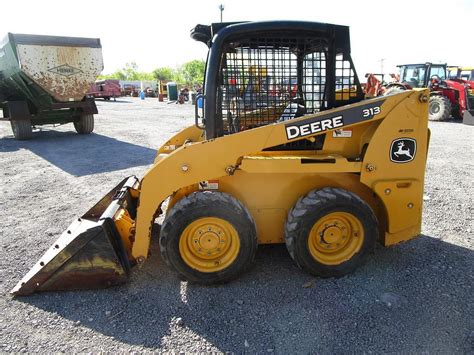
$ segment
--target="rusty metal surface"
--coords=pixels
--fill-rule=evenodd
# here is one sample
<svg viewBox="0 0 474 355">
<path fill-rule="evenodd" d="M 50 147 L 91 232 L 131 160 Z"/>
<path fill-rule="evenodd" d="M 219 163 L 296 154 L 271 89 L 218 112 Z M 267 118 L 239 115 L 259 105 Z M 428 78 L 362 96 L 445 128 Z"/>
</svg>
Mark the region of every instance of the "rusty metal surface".
<svg viewBox="0 0 474 355">
<path fill-rule="evenodd" d="M 17 53 L 21 70 L 31 79 L 40 86 L 58 101 L 63 102 L 82 100 L 84 96 L 97 77 L 103 69 L 103 65 L 102 52 L 101 48 L 77 47 L 41 45 L 17 44 Z"/>
<path fill-rule="evenodd" d="M 19 296 L 44 291 L 69 290 L 103 288 L 122 283 L 127 281 L 130 264 L 124 245 L 114 223 L 114 217 L 119 210 L 125 208 L 134 215 L 136 207 L 129 193 L 129 188 L 137 188 L 139 182 L 136 177 L 132 176 L 123 180 L 81 217 L 74 221 L 16 286 L 10 293 Z"/>
<path fill-rule="evenodd" d="M 123 259 L 124 251 L 117 248 L 119 240 L 113 230 L 113 222 L 109 219 L 98 222 L 93 222 L 79 219 L 70 226 L 16 286 L 10 293 L 17 295 L 26 295 L 41 291 L 68 290 L 102 288 L 125 282 L 128 278 L 129 265 L 127 261 Z"/>
</svg>

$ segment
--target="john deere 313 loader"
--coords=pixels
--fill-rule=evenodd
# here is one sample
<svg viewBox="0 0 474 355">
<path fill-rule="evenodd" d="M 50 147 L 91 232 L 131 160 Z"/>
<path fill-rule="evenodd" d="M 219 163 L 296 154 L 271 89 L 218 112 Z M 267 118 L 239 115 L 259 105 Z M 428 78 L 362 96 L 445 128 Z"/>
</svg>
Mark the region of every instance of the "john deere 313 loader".
<svg viewBox="0 0 474 355">
<path fill-rule="evenodd" d="M 173 136 L 158 151 L 154 162 L 142 179 L 129 176 L 71 225 L 12 291 L 17 296 L 39 291 L 105 287 L 126 282 L 131 266 L 144 263 L 148 256 L 152 225 L 162 212 L 161 205 L 170 198 L 159 236 L 161 256 L 168 266 L 187 280 L 204 284 L 221 283 L 235 278 L 251 265 L 259 244 L 286 243 L 289 253 L 297 265 L 311 274 L 327 277 L 337 277 L 351 272 L 360 265 L 378 242 L 387 246 L 414 238 L 420 233 L 424 176 L 429 136 L 427 125 L 429 92 L 423 89 L 406 91 L 391 96 L 365 100 L 351 57 L 348 27 L 321 23 L 280 22 L 224 23 L 194 27 L 190 37 L 209 46 L 205 80 L 203 112 L 196 107 L 196 123 Z"/>
</svg>

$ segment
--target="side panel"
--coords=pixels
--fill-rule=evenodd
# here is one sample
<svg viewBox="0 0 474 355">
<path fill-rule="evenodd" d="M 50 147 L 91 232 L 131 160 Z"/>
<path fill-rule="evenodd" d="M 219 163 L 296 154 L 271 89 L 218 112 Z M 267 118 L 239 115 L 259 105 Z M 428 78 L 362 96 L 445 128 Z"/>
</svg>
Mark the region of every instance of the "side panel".
<svg viewBox="0 0 474 355">
<path fill-rule="evenodd" d="M 218 180 L 218 190 L 230 194 L 235 197 L 247 207 L 256 224 L 259 244 L 284 243 L 284 226 L 289 210 L 295 205 L 297 200 L 312 190 L 327 187 L 339 187 L 353 192 L 362 198 L 371 206 L 382 226 L 386 223 L 384 211 L 370 189 L 361 183 L 357 174 L 343 173 L 334 174 L 296 173 L 279 173 L 275 174 L 246 172 L 240 170 L 231 176 L 225 176 Z M 172 207 L 176 202 L 185 196 L 200 189 L 198 185 L 193 185 L 181 190 L 173 196 L 169 203 L 168 208 Z"/>
<path fill-rule="evenodd" d="M 102 53 L 101 48 L 33 45 L 18 44 L 17 51 L 21 70 L 30 78 L 58 101 L 62 102 L 73 101 L 81 101 L 91 85 L 102 71 L 103 67 Z"/>
<path fill-rule="evenodd" d="M 20 71 L 18 62 L 14 48 L 12 48 L 12 42 L 5 41 L 0 44 L 0 95 L 1 101 L 13 98 L 17 99 L 21 99 L 21 93 L 16 90 L 15 84 L 14 80 L 9 79 L 14 76 L 19 76 Z"/>
<path fill-rule="evenodd" d="M 428 92 L 415 92 L 394 108 L 380 124 L 371 140 L 365 155 L 361 172 L 361 181 L 373 190 L 383 202 L 387 211 L 388 223 L 385 239 L 385 245 L 390 245 L 413 238 L 421 232 L 421 223 L 424 179 L 428 145 L 428 105 L 420 104 L 420 95 L 428 96 Z"/>
</svg>

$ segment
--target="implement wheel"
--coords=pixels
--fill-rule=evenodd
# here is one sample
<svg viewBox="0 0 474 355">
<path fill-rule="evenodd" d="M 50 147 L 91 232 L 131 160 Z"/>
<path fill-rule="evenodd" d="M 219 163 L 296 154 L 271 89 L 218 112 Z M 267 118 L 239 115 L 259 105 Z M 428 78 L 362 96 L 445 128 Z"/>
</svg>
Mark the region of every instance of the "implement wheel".
<svg viewBox="0 0 474 355">
<path fill-rule="evenodd" d="M 22 119 L 24 120 L 10 120 L 12 131 L 16 140 L 26 140 L 31 139 L 33 135 L 32 130 L 31 120 L 27 119 Z"/>
<path fill-rule="evenodd" d="M 74 122 L 74 126 L 78 134 L 88 134 L 92 132 L 94 128 L 94 116 L 91 114 L 85 114 L 87 115 L 82 115 L 77 122 Z"/>
<path fill-rule="evenodd" d="M 364 262 L 368 253 L 374 249 L 376 239 L 378 235 L 378 222 L 370 206 L 356 195 L 348 191 L 338 188 L 325 188 L 321 190 L 315 190 L 300 198 L 289 214 L 285 229 L 285 237 L 287 248 L 291 256 L 300 268 L 312 274 L 324 277 L 339 277 L 352 272 Z"/>
<path fill-rule="evenodd" d="M 226 282 L 238 276 L 250 266 L 255 256 L 257 248 L 257 240 L 255 223 L 245 207 L 235 198 L 225 193 L 206 191 L 193 193 L 177 202 L 168 213 L 161 228 L 160 237 L 160 247 L 162 259 L 175 271 L 187 280 L 203 284 L 209 284 Z"/>
</svg>

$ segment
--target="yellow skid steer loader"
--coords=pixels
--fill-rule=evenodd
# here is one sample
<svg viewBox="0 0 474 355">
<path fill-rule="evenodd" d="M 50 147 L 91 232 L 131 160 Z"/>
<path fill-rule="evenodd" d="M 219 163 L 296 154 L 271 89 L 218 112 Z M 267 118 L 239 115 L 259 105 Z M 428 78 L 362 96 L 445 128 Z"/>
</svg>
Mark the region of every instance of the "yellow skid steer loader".
<svg viewBox="0 0 474 355">
<path fill-rule="evenodd" d="M 203 109 L 196 108 L 196 124 L 179 132 L 160 148 L 153 164 L 141 180 L 134 177 L 126 178 L 86 213 L 71 225 L 12 291 L 16 296 L 41 291 L 105 287 L 125 282 L 132 266 L 145 262 L 148 256 L 152 227 L 165 201 L 169 203 L 159 237 L 161 256 L 168 266 L 189 281 L 205 284 L 225 282 L 235 278 L 251 265 L 259 244 L 286 243 L 289 253 L 298 266 L 310 273 L 324 277 L 338 277 L 351 272 L 364 261 L 377 242 L 387 246 L 414 238 L 420 233 L 424 176 L 429 138 L 428 121 L 429 92 L 423 89 L 407 91 L 391 96 L 365 100 L 350 54 L 349 27 L 309 22 L 275 21 L 265 22 L 221 23 L 208 26 L 198 25 L 191 31 L 191 37 L 209 46 L 204 94 L 196 99 L 204 101 Z"/>
</svg>

